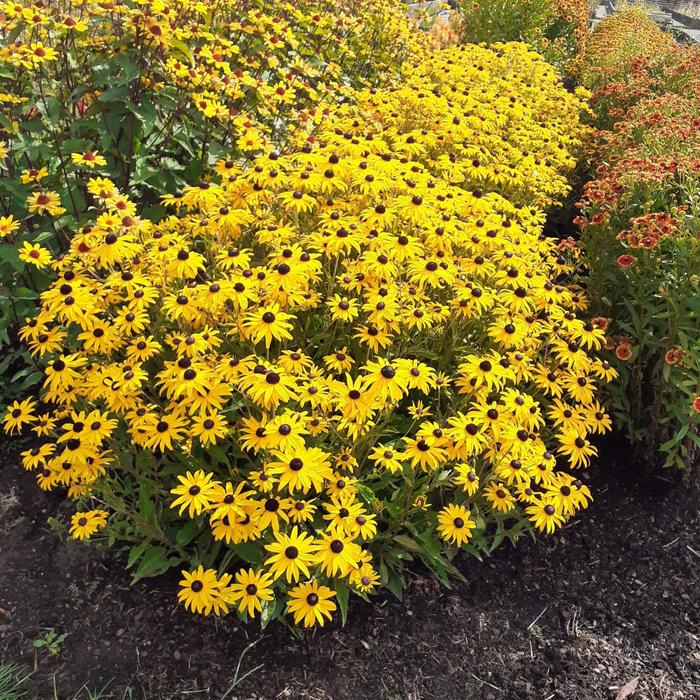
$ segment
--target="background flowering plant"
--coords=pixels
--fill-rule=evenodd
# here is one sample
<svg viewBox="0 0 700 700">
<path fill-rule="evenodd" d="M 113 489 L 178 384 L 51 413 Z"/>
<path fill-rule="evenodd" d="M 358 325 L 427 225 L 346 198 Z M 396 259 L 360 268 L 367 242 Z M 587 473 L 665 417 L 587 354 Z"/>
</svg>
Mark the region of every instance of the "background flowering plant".
<svg viewBox="0 0 700 700">
<path fill-rule="evenodd" d="M 462 41 L 476 43 L 482 42 L 491 43 L 501 41 L 525 41 L 543 55 L 547 61 L 565 70 L 583 48 L 588 32 L 589 4 L 588 0 L 463 0 L 460 4 L 461 12 L 454 17 L 454 23 L 460 32 Z"/>
<path fill-rule="evenodd" d="M 609 349 L 621 380 L 610 387 L 616 421 L 633 441 L 642 445 L 647 461 L 655 463 L 661 450 L 665 465 L 688 469 L 689 477 L 698 466 L 700 410 L 700 310 L 699 300 L 700 244 L 699 196 L 700 192 L 700 84 L 697 74 L 698 49 L 679 47 L 661 57 L 635 59 L 632 80 L 638 89 L 627 93 L 618 75 L 593 94 L 604 125 L 614 119 L 612 131 L 598 131 L 592 161 L 597 167 L 595 179 L 587 184 L 582 202 L 583 245 L 590 274 L 586 280 L 600 315 L 611 317 Z M 644 35 L 633 21 L 637 14 L 600 23 L 605 36 L 627 45 L 626 34 Z M 599 44 L 594 31 L 588 50 Z M 616 49 L 606 42 L 604 51 L 616 54 Z M 595 53 L 588 58 L 596 65 Z"/>
</svg>

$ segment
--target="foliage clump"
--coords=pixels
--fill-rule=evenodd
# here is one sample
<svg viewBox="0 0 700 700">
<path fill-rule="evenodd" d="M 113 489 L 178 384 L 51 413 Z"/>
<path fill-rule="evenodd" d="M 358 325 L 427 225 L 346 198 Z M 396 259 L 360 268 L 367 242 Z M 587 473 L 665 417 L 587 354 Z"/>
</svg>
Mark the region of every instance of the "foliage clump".
<svg viewBox="0 0 700 700">
<path fill-rule="evenodd" d="M 657 463 L 660 451 L 664 465 L 687 469 L 689 477 L 700 463 L 700 203 L 700 81 L 697 70 L 700 55 L 696 47 L 667 48 L 668 37 L 659 38 L 660 30 L 649 28 L 649 20 L 635 12 L 616 15 L 595 31 L 589 45 L 586 73 L 601 81 L 592 100 L 601 129 L 596 133 L 591 161 L 596 177 L 587 184 L 581 206 L 582 243 L 585 250 L 588 272 L 586 280 L 598 313 L 609 318 L 608 352 L 621 377 L 609 387 L 616 423 L 641 450 L 648 463 Z M 625 56 L 629 72 L 624 74 L 614 66 L 612 57 Z M 608 65 L 608 72 L 600 72 L 600 67 Z"/>
</svg>

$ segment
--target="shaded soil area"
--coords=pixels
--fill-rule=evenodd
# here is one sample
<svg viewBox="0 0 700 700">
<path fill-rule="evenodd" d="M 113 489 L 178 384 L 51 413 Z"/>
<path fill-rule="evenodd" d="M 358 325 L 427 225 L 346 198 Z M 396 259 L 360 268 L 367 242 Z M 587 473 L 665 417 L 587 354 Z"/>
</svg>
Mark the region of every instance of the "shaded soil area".
<svg viewBox="0 0 700 700">
<path fill-rule="evenodd" d="M 0 507 L 0 660 L 23 663 L 32 668 L 31 691 L 42 700 L 89 698 L 88 690 L 104 690 L 103 697 L 155 700 L 221 699 L 233 683 L 240 659 L 239 677 L 263 664 L 228 693 L 227 698 L 387 699 L 463 699 L 614 700 L 617 696 L 641 700 L 700 699 L 700 495 L 662 477 L 645 477 L 616 463 L 601 463 L 590 472 L 595 504 L 558 534 L 541 542 L 523 541 L 515 549 L 504 547 L 483 564 L 466 557 L 458 563 L 468 580 L 447 590 L 415 572 L 402 603 L 383 595 L 375 604 L 351 603 L 349 624 L 343 629 L 336 625 L 295 638 L 283 625 L 274 625 L 263 633 L 254 625 L 242 626 L 231 616 L 222 620 L 194 618 L 175 605 L 176 575 L 144 581 L 131 587 L 120 559 L 62 539 L 46 523 L 50 517 L 62 518 L 66 507 L 58 497 L 41 493 L 11 456 L 2 457 Z M 33 641 L 44 636 L 48 627 L 67 635 L 55 656 L 33 648 Z M 617 454 L 620 463 L 625 449 L 611 445 L 601 450 L 603 455 Z M 620 688 L 637 677 L 639 685 L 631 696 Z M 256 646 L 240 658 L 251 641 Z"/>
</svg>

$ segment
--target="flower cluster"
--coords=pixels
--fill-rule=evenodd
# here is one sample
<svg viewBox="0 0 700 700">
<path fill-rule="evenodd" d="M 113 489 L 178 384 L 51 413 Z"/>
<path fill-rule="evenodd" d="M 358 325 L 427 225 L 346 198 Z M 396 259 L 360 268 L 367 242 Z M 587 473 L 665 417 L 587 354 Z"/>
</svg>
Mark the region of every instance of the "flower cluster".
<svg viewBox="0 0 700 700">
<path fill-rule="evenodd" d="M 580 145 L 582 97 L 565 91 L 552 67 L 521 43 L 443 49 L 407 62 L 396 85 L 353 90 L 346 103 L 298 129 L 286 150 L 268 148 L 245 164 L 223 155 L 199 182 L 162 196 L 167 215 L 150 217 L 115 180 L 95 175 L 87 183 L 95 218 L 76 231 L 64 256 L 47 261 L 57 278 L 43 295 L 41 311 L 22 328 L 22 338 L 45 366 L 42 400 L 48 411 L 29 400 L 10 405 L 4 423 L 11 433 L 27 425 L 47 440 L 22 456 L 43 489 L 58 488 L 93 509 L 75 514 L 74 535 L 84 537 L 103 526 L 103 511 L 109 512 L 110 537 L 139 542 L 128 558 L 143 576 L 186 561 L 179 599 L 193 612 L 273 617 L 287 610 L 300 625 L 323 624 L 338 607 L 345 617 L 349 592 L 365 596 L 381 584 L 400 591 L 403 562 L 417 556 L 443 580 L 458 573 L 449 560 L 460 546 L 477 555 L 532 529 L 550 533 L 587 505 L 592 495 L 575 473 L 597 453 L 591 439 L 611 426 L 596 395 L 616 370 L 595 356 L 605 339 L 601 328 L 578 316 L 587 306 L 584 290 L 565 282 L 573 268 L 570 253 L 542 235 L 545 207 L 565 195 L 575 149 Z M 27 251 L 30 265 L 46 262 Z"/>
<path fill-rule="evenodd" d="M 659 43 L 655 39 L 638 58 L 633 58 L 635 91 L 624 90 L 624 80 L 615 72 L 596 90 L 594 102 L 599 123 L 611 129 L 597 132 L 598 143 L 591 151 L 596 177 L 586 185 L 580 205 L 583 215 L 576 220 L 583 228 L 582 240 L 589 269 L 586 280 L 601 314 L 612 317 L 610 349 L 622 379 L 611 390 L 616 419 L 632 439 L 643 446 L 647 460 L 654 463 L 660 450 L 665 456 L 665 465 L 692 469 L 700 456 L 699 417 L 694 404 L 700 388 L 700 307 L 697 301 L 700 288 L 700 210 L 697 205 L 700 188 L 700 87 L 696 68 L 699 55 L 695 47 L 678 47 L 654 58 L 649 55 Z M 589 45 L 590 71 L 597 70 L 601 60 L 596 51 L 606 58 L 637 44 L 634 35 L 639 27 L 634 13 L 616 23 L 611 20 L 607 30 L 601 25 L 606 41 L 596 40 L 597 28 Z"/>
<path fill-rule="evenodd" d="M 683 206 L 674 214 L 669 211 L 650 213 L 630 219 L 630 229 L 620 232 L 617 237 L 628 248 L 642 248 L 646 250 L 651 250 L 657 247 L 662 239 L 677 235 L 679 228 L 679 221 L 677 216 L 685 212 L 688 208 Z"/>
<path fill-rule="evenodd" d="M 674 49 L 674 40 L 671 34 L 664 31 L 640 8 L 628 8 L 617 12 L 601 21 L 585 43 L 583 50 L 573 64 L 582 82 L 592 89 L 605 87 L 624 98 L 626 92 L 610 87 L 619 83 L 626 84 L 638 89 L 641 85 L 638 77 L 640 65 L 652 65 Z"/>
<path fill-rule="evenodd" d="M 281 148 L 294 130 L 309 128 L 353 87 L 373 85 L 386 76 L 395 76 L 405 57 L 419 54 L 427 41 L 399 0 L 273 2 L 269 0 L 140 0 L 136 2 L 81 0 L 24 1 L 4 3 L 0 8 L 0 32 L 4 38 L 0 50 L 0 347 L 3 357 L 0 408 L 38 384 L 40 375 L 18 341 L 16 332 L 24 317 L 33 312 L 40 292 L 46 289 L 51 277 L 32 266 L 35 261 L 47 266 L 50 256 L 64 252 L 75 229 L 92 221 L 93 194 L 87 183 L 96 176 L 108 178 L 141 210 L 157 220 L 165 214 L 159 196 L 199 180 L 219 158 L 245 162 L 274 147 Z"/>
</svg>

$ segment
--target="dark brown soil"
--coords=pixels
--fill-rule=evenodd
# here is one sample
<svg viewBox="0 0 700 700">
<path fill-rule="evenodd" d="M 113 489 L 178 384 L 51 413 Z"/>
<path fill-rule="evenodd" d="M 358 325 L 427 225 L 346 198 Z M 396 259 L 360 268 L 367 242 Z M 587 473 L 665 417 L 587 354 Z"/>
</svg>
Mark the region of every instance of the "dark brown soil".
<svg viewBox="0 0 700 700">
<path fill-rule="evenodd" d="M 446 590 L 418 573 L 412 576 L 403 604 L 387 596 L 372 605 L 352 604 L 347 628 L 335 626 L 296 638 L 280 624 L 261 634 L 257 626 L 241 626 L 233 616 L 222 620 L 194 618 L 175 605 L 176 575 L 142 582 L 132 587 L 119 559 L 72 542 L 62 542 L 46 520 L 63 512 L 59 498 L 41 493 L 10 457 L 4 459 L 0 500 L 0 660 L 36 667 L 30 687 L 40 700 L 59 699 L 89 698 L 87 691 L 107 688 L 103 697 L 157 700 L 220 700 L 233 681 L 242 652 L 251 641 L 259 640 L 241 662 L 240 675 L 263 663 L 226 698 L 387 699 L 464 699 L 613 700 L 619 695 L 637 700 L 695 700 L 700 698 L 700 495 L 661 477 L 645 478 L 614 465 L 599 464 L 592 472 L 595 504 L 556 536 L 540 542 L 524 541 L 515 549 L 505 547 L 484 564 L 465 557 L 459 565 L 469 582 Z M 33 650 L 33 641 L 43 636 L 47 627 L 68 635 L 55 656 Z M 637 692 L 627 697 L 619 688 L 638 677 Z"/>
</svg>

